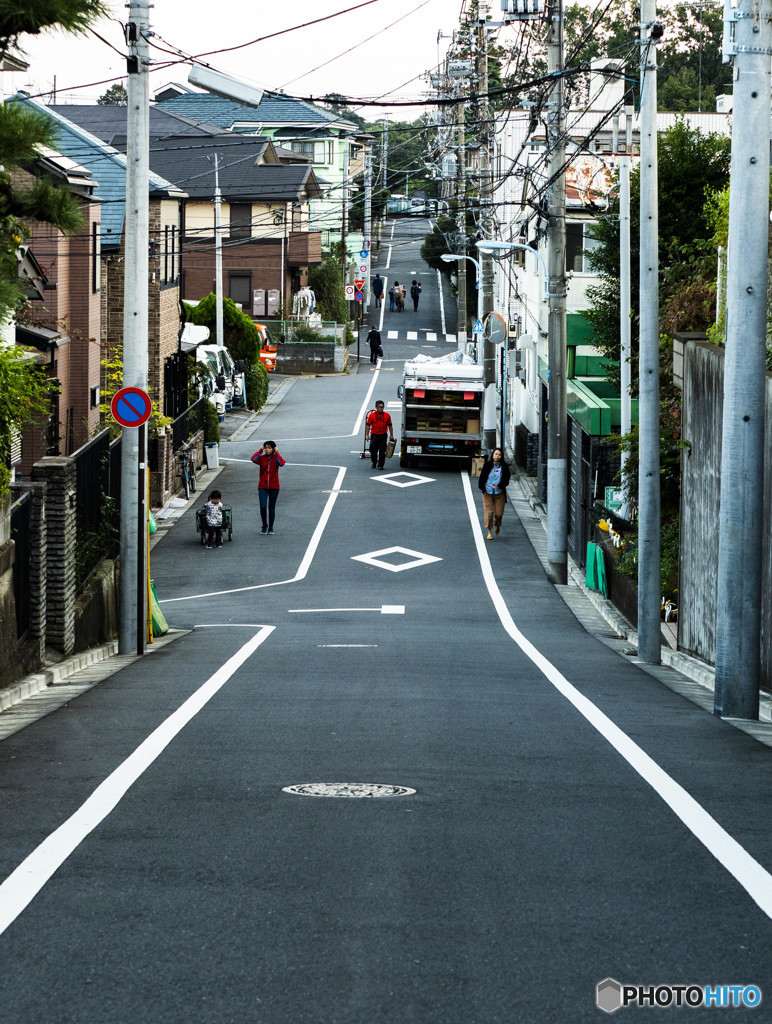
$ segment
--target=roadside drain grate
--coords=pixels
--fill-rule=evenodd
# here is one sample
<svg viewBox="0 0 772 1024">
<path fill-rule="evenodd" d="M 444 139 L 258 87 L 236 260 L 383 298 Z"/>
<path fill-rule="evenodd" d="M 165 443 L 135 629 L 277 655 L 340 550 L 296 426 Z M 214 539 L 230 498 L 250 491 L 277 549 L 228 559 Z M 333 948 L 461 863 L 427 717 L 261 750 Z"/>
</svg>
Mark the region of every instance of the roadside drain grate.
<svg viewBox="0 0 772 1024">
<path fill-rule="evenodd" d="M 347 798 L 363 798 L 394 797 L 415 794 L 415 790 L 408 787 L 382 784 L 344 783 L 309 783 L 284 787 L 282 791 L 287 793 L 320 797 Z"/>
</svg>

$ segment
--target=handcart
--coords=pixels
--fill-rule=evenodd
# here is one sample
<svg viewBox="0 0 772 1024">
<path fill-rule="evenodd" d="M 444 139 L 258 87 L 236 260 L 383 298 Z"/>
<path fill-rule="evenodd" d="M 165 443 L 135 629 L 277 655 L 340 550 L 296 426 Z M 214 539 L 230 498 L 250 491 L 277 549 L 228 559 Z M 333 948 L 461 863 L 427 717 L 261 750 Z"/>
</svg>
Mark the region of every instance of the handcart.
<svg viewBox="0 0 772 1024">
<path fill-rule="evenodd" d="M 202 546 L 206 544 L 206 540 L 210 529 L 206 519 L 206 510 L 202 507 L 197 510 L 195 516 L 196 528 L 200 535 L 200 542 Z M 232 535 L 233 531 L 232 527 L 233 519 L 232 508 L 229 506 L 222 506 L 223 519 L 221 527 L 221 538 L 224 538 L 227 531 L 228 540 L 232 542 Z"/>
</svg>

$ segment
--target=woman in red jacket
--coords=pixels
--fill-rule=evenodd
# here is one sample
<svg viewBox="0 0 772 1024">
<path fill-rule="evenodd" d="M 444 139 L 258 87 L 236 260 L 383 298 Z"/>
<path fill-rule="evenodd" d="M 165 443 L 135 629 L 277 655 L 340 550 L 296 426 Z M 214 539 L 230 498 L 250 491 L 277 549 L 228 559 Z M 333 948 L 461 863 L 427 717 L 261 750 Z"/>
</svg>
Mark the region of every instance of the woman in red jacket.
<svg viewBox="0 0 772 1024">
<path fill-rule="evenodd" d="M 266 441 L 261 448 L 251 457 L 251 461 L 260 467 L 260 475 L 258 489 L 262 525 L 261 534 L 274 535 L 274 528 L 275 508 L 279 493 L 279 467 L 285 465 L 285 461 L 278 452 L 275 441 Z"/>
</svg>

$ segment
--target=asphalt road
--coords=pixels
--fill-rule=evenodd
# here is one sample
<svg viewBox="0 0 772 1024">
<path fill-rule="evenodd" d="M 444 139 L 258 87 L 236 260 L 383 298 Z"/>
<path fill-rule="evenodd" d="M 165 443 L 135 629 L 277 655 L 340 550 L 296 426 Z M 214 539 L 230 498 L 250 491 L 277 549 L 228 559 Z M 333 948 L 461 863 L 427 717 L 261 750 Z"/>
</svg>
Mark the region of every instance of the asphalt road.
<svg viewBox="0 0 772 1024">
<path fill-rule="evenodd" d="M 399 361 L 428 345 L 406 338 L 407 329 L 437 333 L 436 352 L 443 348 L 437 280 L 425 269 L 420 311 L 384 315 L 385 363 L 347 376 L 297 379 L 259 429 L 221 446 L 226 462 L 216 484 L 234 510 L 234 540 L 215 552 L 199 547 L 190 510 L 153 550 L 153 570 L 164 614 L 185 635 L 0 745 L 0 1018 L 10 1024 L 302 1024 L 567 1024 L 607 1018 L 595 1005 L 596 985 L 608 976 L 628 985 L 756 985 L 772 1001 L 772 829 L 768 815 L 772 762 L 769 748 L 701 711 L 582 628 L 544 572 L 511 507 L 498 539 L 482 539 L 479 493 L 465 475 L 438 465 L 402 474 L 395 458 L 382 474 L 360 459 L 363 414 L 378 396 L 395 403 Z M 285 459 L 274 537 L 260 536 L 253 452 L 270 436 Z M 421 272 L 416 249 L 427 222 L 397 222 L 391 248 L 381 252 L 382 271 L 403 280 Z M 377 784 L 414 791 L 381 798 L 295 796 L 284 787 L 314 783 Z M 685 1007 L 619 1010 L 689 1021 L 701 1011 Z M 734 1021 L 771 1019 L 764 1005 L 723 1011 Z"/>
</svg>

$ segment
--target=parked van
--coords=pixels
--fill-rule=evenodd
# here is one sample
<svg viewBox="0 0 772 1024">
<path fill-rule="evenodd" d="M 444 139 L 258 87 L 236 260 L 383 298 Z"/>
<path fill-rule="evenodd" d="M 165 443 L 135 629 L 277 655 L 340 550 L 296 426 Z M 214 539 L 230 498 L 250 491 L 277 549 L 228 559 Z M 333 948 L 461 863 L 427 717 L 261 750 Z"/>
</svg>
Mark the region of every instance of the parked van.
<svg viewBox="0 0 772 1024">
<path fill-rule="evenodd" d="M 225 397 L 226 410 L 233 405 L 235 366 L 227 348 L 215 345 L 199 345 L 196 350 L 196 357 L 198 361 L 207 363 L 214 375 L 218 391 L 222 392 Z"/>
</svg>

